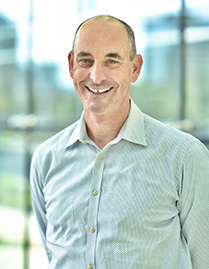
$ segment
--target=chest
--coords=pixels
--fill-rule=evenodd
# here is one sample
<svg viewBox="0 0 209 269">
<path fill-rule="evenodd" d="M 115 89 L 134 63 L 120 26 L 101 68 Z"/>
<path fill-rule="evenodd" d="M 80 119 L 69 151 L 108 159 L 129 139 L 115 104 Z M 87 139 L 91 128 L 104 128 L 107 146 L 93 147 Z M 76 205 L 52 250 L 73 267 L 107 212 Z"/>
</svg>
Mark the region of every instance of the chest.
<svg viewBox="0 0 209 269">
<path fill-rule="evenodd" d="M 102 220 L 110 219 L 117 225 L 124 221 L 128 221 L 136 225 L 139 225 L 145 222 L 153 221 L 160 222 L 167 221 L 179 213 L 176 206 L 178 199 L 178 189 L 176 175 L 171 167 L 166 165 L 166 160 L 160 160 L 152 155 L 147 155 L 143 152 L 138 151 L 131 154 L 126 154 L 122 151 L 118 152 L 110 151 L 87 155 L 79 153 L 67 156 L 62 162 L 54 164 L 50 169 L 46 177 L 44 190 L 46 205 L 46 211 L 49 218 L 53 220 L 59 220 L 63 223 L 69 223 L 72 225 L 81 223 L 84 227 L 88 222 L 88 216 L 92 214 L 92 217 Z"/>
</svg>

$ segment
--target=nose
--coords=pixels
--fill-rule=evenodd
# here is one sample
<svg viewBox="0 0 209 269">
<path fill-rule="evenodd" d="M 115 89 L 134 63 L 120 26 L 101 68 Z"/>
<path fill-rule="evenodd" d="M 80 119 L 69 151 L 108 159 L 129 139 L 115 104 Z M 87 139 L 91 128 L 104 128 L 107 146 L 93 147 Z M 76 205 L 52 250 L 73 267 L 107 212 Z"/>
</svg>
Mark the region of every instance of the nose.
<svg viewBox="0 0 209 269">
<path fill-rule="evenodd" d="M 106 77 L 104 68 L 100 63 L 96 63 L 96 61 L 91 68 L 90 73 L 90 78 L 94 83 L 95 84 L 99 84 L 104 80 L 105 80 Z"/>
</svg>

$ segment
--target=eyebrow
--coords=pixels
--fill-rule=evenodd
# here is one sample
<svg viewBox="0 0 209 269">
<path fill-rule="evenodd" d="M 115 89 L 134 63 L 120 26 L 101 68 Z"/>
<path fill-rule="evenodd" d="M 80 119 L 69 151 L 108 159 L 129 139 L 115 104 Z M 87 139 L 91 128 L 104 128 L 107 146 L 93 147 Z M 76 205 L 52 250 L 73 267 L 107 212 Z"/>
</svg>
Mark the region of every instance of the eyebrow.
<svg viewBox="0 0 209 269">
<path fill-rule="evenodd" d="M 124 60 L 123 59 L 118 53 L 108 53 L 108 54 L 104 56 L 106 57 L 115 58 L 120 60 Z"/>
<path fill-rule="evenodd" d="M 83 52 L 83 51 L 79 53 L 78 52 L 77 57 L 91 56 L 93 56 L 89 53 L 87 52 Z"/>
<path fill-rule="evenodd" d="M 110 57 L 111 58 L 115 58 L 120 60 L 124 60 L 123 59 L 116 51 L 116 53 L 112 52 L 114 53 L 109 53 L 105 55 L 106 58 Z M 87 52 L 81 51 L 82 52 L 78 53 L 77 57 L 84 57 L 91 56 L 92 58 L 92 55 L 91 54 Z"/>
</svg>

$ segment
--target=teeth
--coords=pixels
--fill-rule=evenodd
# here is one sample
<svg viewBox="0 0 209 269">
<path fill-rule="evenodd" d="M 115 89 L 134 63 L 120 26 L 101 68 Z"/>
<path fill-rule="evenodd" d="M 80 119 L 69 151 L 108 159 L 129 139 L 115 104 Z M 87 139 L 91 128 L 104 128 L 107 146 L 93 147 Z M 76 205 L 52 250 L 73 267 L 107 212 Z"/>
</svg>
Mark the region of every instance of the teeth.
<svg viewBox="0 0 209 269">
<path fill-rule="evenodd" d="M 103 93 L 108 91 L 113 87 L 109 88 L 103 89 L 98 90 L 87 87 L 91 92 L 96 93 Z"/>
</svg>

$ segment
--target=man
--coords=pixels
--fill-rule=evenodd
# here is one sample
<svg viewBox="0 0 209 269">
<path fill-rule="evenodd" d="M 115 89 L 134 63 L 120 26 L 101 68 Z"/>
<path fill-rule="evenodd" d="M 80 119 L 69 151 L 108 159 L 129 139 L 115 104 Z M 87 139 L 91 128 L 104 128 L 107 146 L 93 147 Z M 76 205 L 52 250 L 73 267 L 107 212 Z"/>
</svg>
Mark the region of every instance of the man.
<svg viewBox="0 0 209 269">
<path fill-rule="evenodd" d="M 33 158 L 31 170 L 31 189 L 33 205 L 43 242 L 49 261 L 49 268 L 90 269 L 149 269 L 153 268 L 168 269 L 205 269 L 209 267 L 209 152 L 197 139 L 165 125 L 142 113 L 129 97 L 130 84 L 138 79 L 142 65 L 142 56 L 136 53 L 134 36 L 130 26 L 111 16 L 97 16 L 86 21 L 79 27 L 75 35 L 73 49 L 69 54 L 69 70 L 76 90 L 83 104 L 84 111 L 80 120 L 51 138 L 38 147 Z"/>
</svg>

